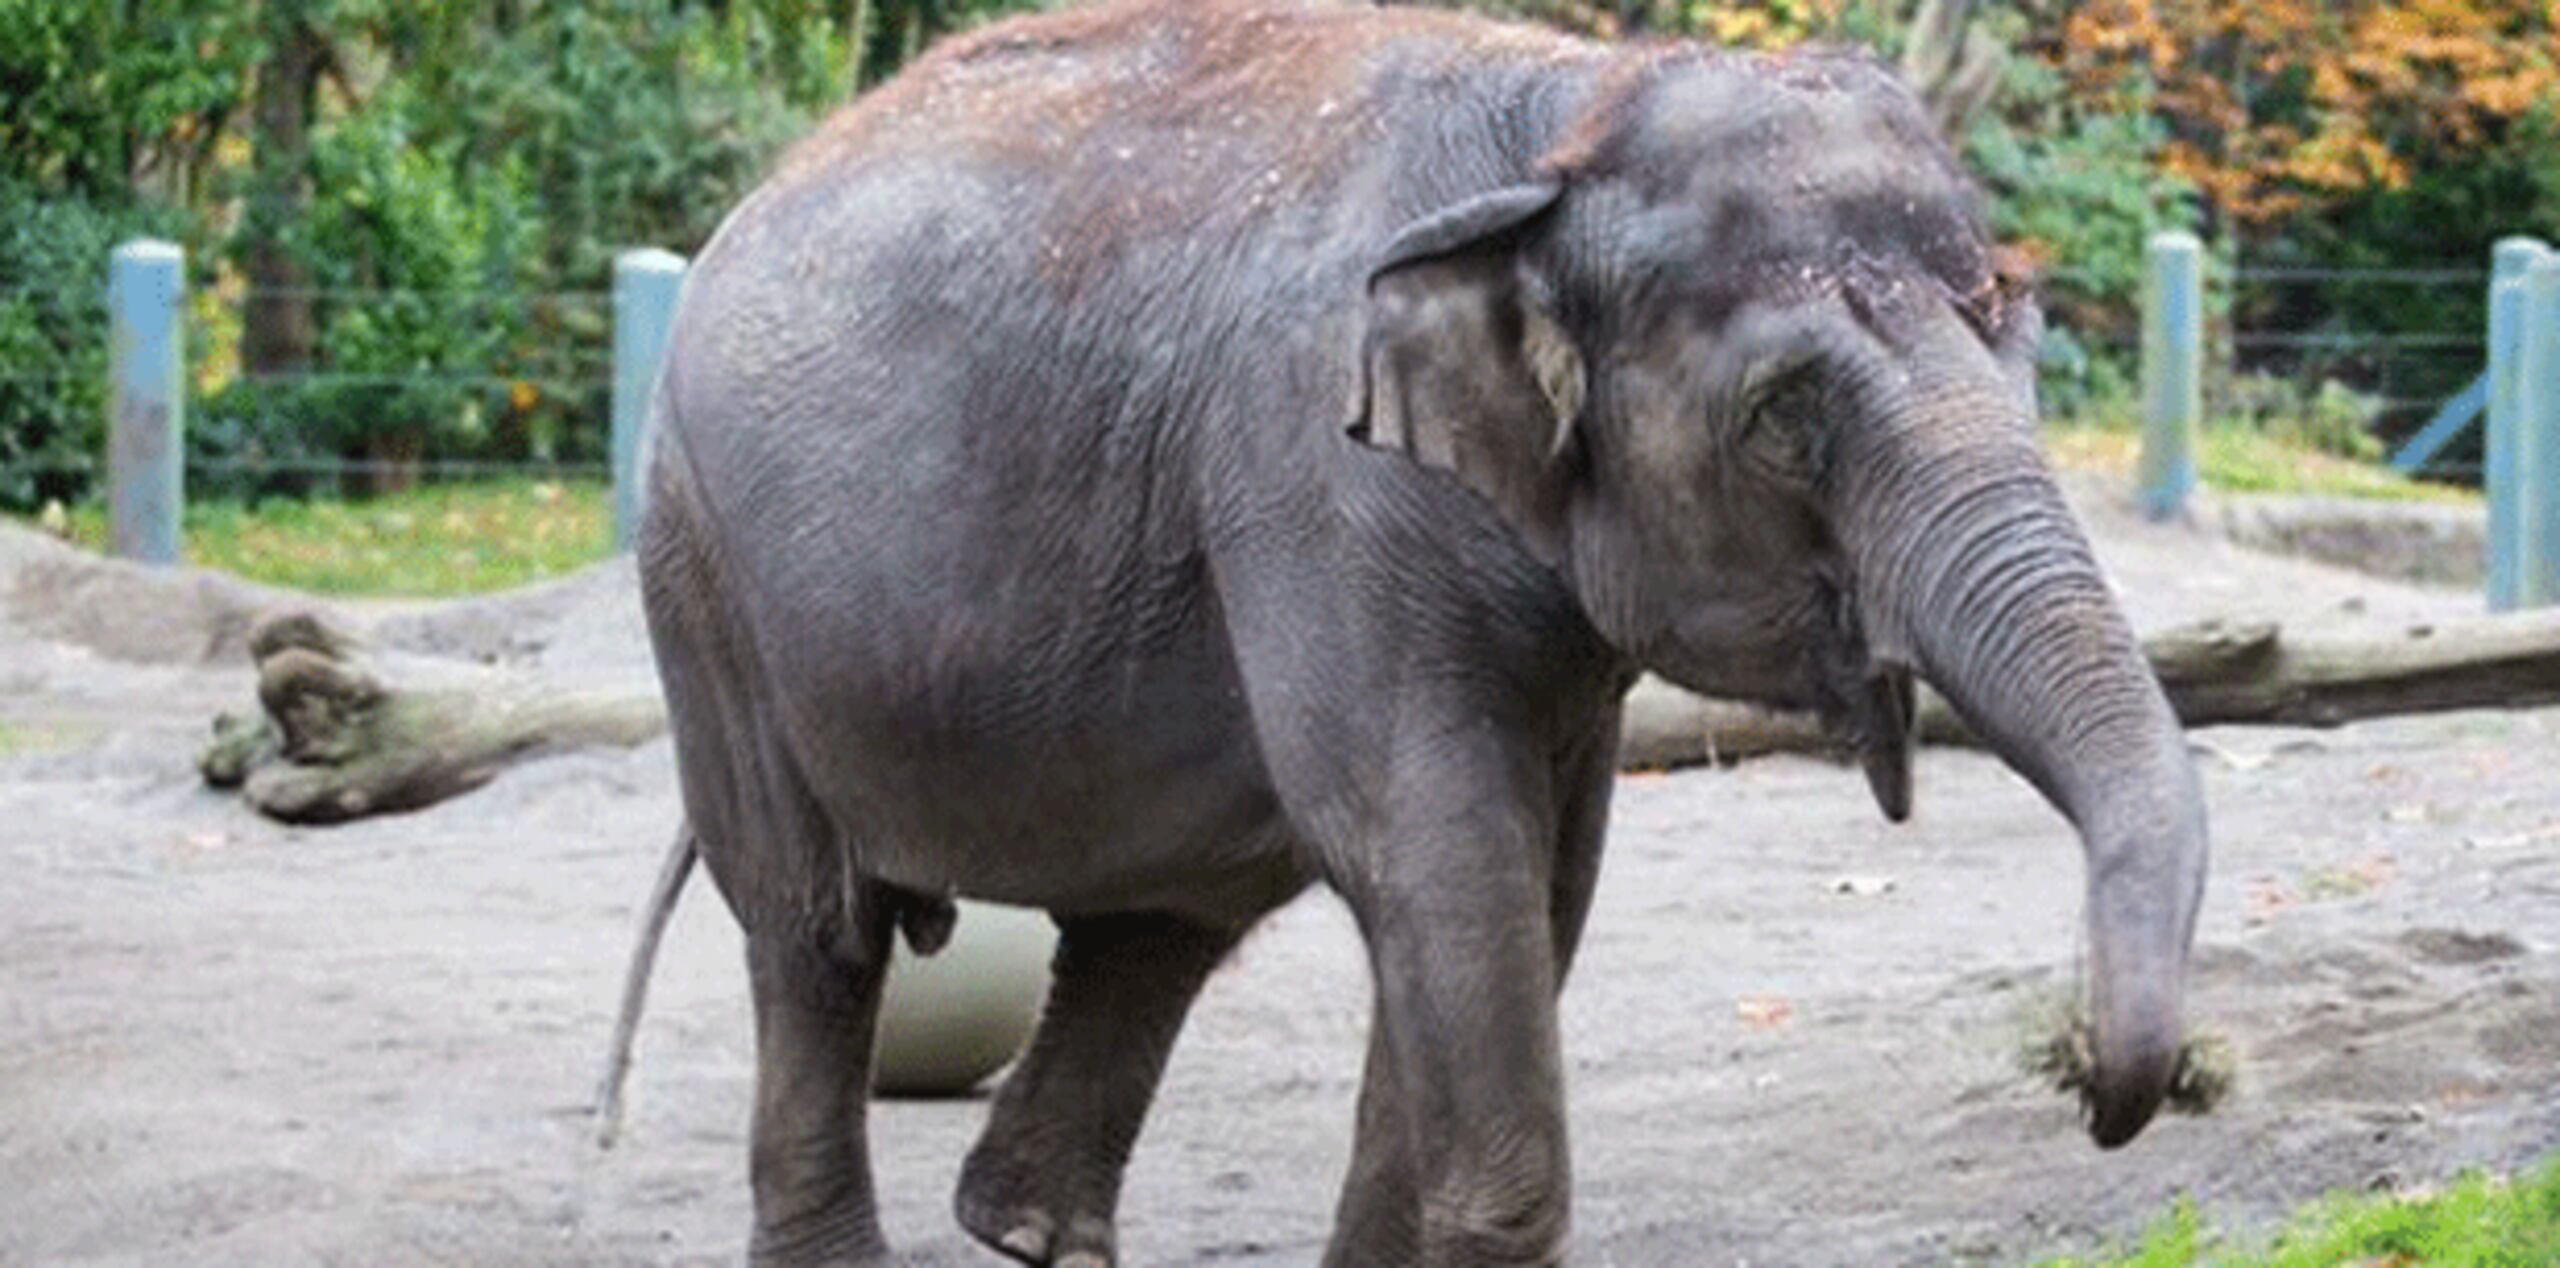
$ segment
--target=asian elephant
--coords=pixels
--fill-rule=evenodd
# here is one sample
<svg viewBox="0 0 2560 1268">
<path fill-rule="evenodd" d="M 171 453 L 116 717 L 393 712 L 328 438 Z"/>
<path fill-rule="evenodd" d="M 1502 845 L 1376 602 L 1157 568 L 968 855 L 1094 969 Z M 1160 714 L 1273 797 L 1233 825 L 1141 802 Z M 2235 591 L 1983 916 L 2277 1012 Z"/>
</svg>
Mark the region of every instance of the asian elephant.
<svg viewBox="0 0 2560 1268">
<path fill-rule="evenodd" d="M 1599 869 L 1623 692 L 1647 669 L 1698 691 L 1821 711 L 1857 750 L 1886 815 L 1908 813 L 1913 675 L 1927 680 L 2076 826 L 2087 850 L 2093 1137 L 2120 1146 L 2150 1119 L 2172 1075 L 2207 838 L 2199 788 L 2177 726 L 2038 450 L 2031 369 L 2039 311 L 1988 240 L 1973 190 L 1911 96 L 1867 57 L 1826 51 L 1751 57 L 1677 43 L 1615 48 L 1446 12 L 1288 0 L 1119 0 L 955 38 L 826 123 L 726 220 L 687 278 L 659 390 L 640 563 L 688 815 L 704 863 L 745 931 L 757 1034 L 751 1256 L 776 1263 L 884 1261 L 865 1148 L 865 1061 L 892 930 L 935 938 L 953 895 L 1045 908 L 1062 930 L 1043 1021 L 962 1169 L 957 1217 L 983 1243 L 1028 1264 L 1109 1264 L 1120 1178 L 1169 1049 L 1204 978 L 1255 920 L 1315 883 L 1346 901 L 1365 940 L 1376 1000 L 1352 1157 L 1327 1262 L 1344 1265 L 1554 1263 L 1566 1246 L 1569 1184 L 1556 1007 Z"/>
</svg>

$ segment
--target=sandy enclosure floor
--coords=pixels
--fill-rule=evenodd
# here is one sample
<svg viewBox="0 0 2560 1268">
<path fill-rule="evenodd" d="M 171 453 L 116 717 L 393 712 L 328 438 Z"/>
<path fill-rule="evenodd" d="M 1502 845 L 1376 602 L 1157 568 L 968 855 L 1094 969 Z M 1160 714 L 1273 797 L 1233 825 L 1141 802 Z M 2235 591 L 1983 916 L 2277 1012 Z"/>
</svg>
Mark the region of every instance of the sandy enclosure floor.
<svg viewBox="0 0 2560 1268">
<path fill-rule="evenodd" d="M 2218 1216 L 2258 1221 L 2332 1186 L 2419 1187 L 2466 1167 L 2514 1168 L 2560 1146 L 2560 710 L 2397 719 L 2328 732 L 2229 727 L 2197 734 L 2218 836 L 2190 1016 L 2244 1053 L 2240 1092 L 2213 1118 L 2163 1120 L 2126 1152 L 2098 1154 L 2065 1102 L 2014 1072 L 2019 1012 L 2074 972 L 2082 869 L 2064 824 L 2006 769 L 1975 753 L 1925 753 L 1915 823 L 1884 825 L 1855 774 L 1795 758 L 1624 780 L 1596 913 L 1564 1007 L 1577 1177 L 1575 1263 L 1645 1265 L 2009 1262 L 2133 1231 L 2173 1193 L 2194 1193 Z M 283 829 L 198 786 L 188 762 L 209 715 L 247 701 L 243 615 L 275 597 L 204 577 L 142 576 L 0 529 L 0 1073 L 0 1263 L 677 1263 L 734 1261 L 743 1251 L 751 1051 L 737 934 L 707 887 L 696 887 L 672 932 L 642 1044 L 626 1143 L 599 1153 L 582 1118 L 635 916 L 676 813 L 668 747 L 550 759 L 433 811 L 324 831 Z M 1355 937 L 1338 903 L 1319 893 L 1276 915 L 1211 983 L 1176 1054 L 1125 1191 L 1122 1247 L 1131 1264 L 1314 1263 L 1346 1159 L 1368 997 Z M 400 674 L 426 677 L 477 664 L 587 683 L 647 680 L 628 570 L 611 566 L 560 586 L 490 602 L 356 611 Z M 2407 589 L 2128 522 L 2092 503 L 2103 554 L 2146 627 L 2213 613 L 2386 626 L 2476 611 L 2470 597 Z M 920 1263 L 985 1264 L 947 1216 L 949 1190 L 984 1107 L 966 1100 L 882 1103 L 872 1130 L 889 1234 Z M 1834 892 L 1850 876 L 1891 878 L 1883 894 Z"/>
</svg>

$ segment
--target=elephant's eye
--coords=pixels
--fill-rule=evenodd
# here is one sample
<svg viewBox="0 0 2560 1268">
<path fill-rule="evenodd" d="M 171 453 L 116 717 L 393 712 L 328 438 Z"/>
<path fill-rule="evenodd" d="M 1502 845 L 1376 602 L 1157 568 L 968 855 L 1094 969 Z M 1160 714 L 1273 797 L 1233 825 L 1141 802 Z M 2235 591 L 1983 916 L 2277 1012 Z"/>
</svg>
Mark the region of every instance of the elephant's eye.
<svg viewBox="0 0 2560 1268">
<path fill-rule="evenodd" d="M 1733 456 L 1740 469 L 1755 477 L 1789 485 L 1807 485 L 1813 480 L 1815 443 L 1821 431 L 1825 386 L 1819 363 L 1808 359 L 1774 364 L 1756 371 L 1746 380 L 1742 397 L 1743 407 L 1733 445 Z"/>
</svg>

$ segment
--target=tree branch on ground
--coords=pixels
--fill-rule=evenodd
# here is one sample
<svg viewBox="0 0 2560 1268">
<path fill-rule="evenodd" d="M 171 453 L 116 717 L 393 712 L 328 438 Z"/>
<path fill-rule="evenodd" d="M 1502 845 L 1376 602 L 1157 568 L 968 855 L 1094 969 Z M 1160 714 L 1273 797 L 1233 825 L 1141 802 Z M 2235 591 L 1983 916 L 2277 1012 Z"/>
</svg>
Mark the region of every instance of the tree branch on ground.
<svg viewBox="0 0 2560 1268">
<path fill-rule="evenodd" d="M 210 785 L 239 789 L 260 812 L 291 823 L 329 823 L 423 807 L 477 788 L 513 763 L 586 746 L 632 747 L 664 733 L 664 707 L 654 692 L 545 690 L 508 678 L 466 688 L 398 688 L 362 665 L 350 640 L 307 612 L 264 620 L 251 636 L 263 716 L 219 718 L 198 766 Z M 2472 708 L 2521 708 L 2560 704 L 2560 609 L 2410 627 L 2396 635 L 2287 633 L 2274 623 L 2209 621 L 2162 631 L 2145 640 L 2145 650 L 2181 720 L 2190 727 L 2240 722 L 2327 728 L 2378 716 Z M 1841 746 L 1813 717 L 1701 697 L 1649 677 L 1627 698 L 1620 763 L 1627 768 L 1675 768 L 1782 752 L 1837 756 Z M 1922 742 L 1973 744 L 1961 718 L 1939 697 L 1923 690 L 1914 728 Z"/>
<path fill-rule="evenodd" d="M 2191 728 L 2232 722 L 2329 728 L 2372 717 L 2474 708 L 2528 708 L 2560 703 L 2560 609 L 2408 627 L 2397 635 L 2286 633 L 2277 623 L 2208 621 L 2164 630 L 2144 640 L 2144 649 L 2182 723 Z M 1809 715 L 1774 713 L 1744 704 L 1700 697 L 1649 679 L 1628 698 L 1621 761 L 1628 766 L 1671 767 L 1782 752 L 1829 754 L 1837 745 Z M 1942 698 L 1923 690 L 1915 727 L 1923 743 L 1974 744 L 1962 720 Z"/>
<path fill-rule="evenodd" d="M 586 747 L 638 745 L 665 731 L 664 707 L 653 693 L 545 691 L 497 681 L 470 688 L 391 688 L 356 660 L 351 640 L 305 612 L 264 620 L 251 637 L 263 717 L 217 717 L 212 742 L 199 754 L 199 770 L 213 787 L 237 787 L 257 811 L 288 823 L 323 824 L 420 808 L 478 788 L 510 765 L 538 756 Z"/>
</svg>

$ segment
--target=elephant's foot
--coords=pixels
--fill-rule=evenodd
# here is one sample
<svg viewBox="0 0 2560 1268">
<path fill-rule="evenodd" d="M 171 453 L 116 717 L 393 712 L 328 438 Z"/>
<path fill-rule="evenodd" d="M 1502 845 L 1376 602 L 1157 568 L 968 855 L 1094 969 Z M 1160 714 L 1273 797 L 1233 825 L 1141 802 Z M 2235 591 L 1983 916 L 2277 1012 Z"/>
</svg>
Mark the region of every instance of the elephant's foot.
<svg viewBox="0 0 2560 1268">
<path fill-rule="evenodd" d="M 815 1268 L 890 1268 L 896 1261 L 889 1250 L 870 1209 L 860 1209 L 797 1221 L 789 1228 L 769 1228 L 760 1224 L 754 1231 L 749 1250 L 749 1263 L 756 1268 L 798 1268 L 805 1265 Z"/>
<path fill-rule="evenodd" d="M 1059 1268 L 1109 1268 L 1115 1261 L 1115 1231 L 1108 1201 L 1079 1197 L 1055 1168 L 1028 1163 L 981 1144 L 966 1161 L 954 1203 L 957 1220 L 971 1236 L 988 1247 L 1021 1263 Z"/>
</svg>

